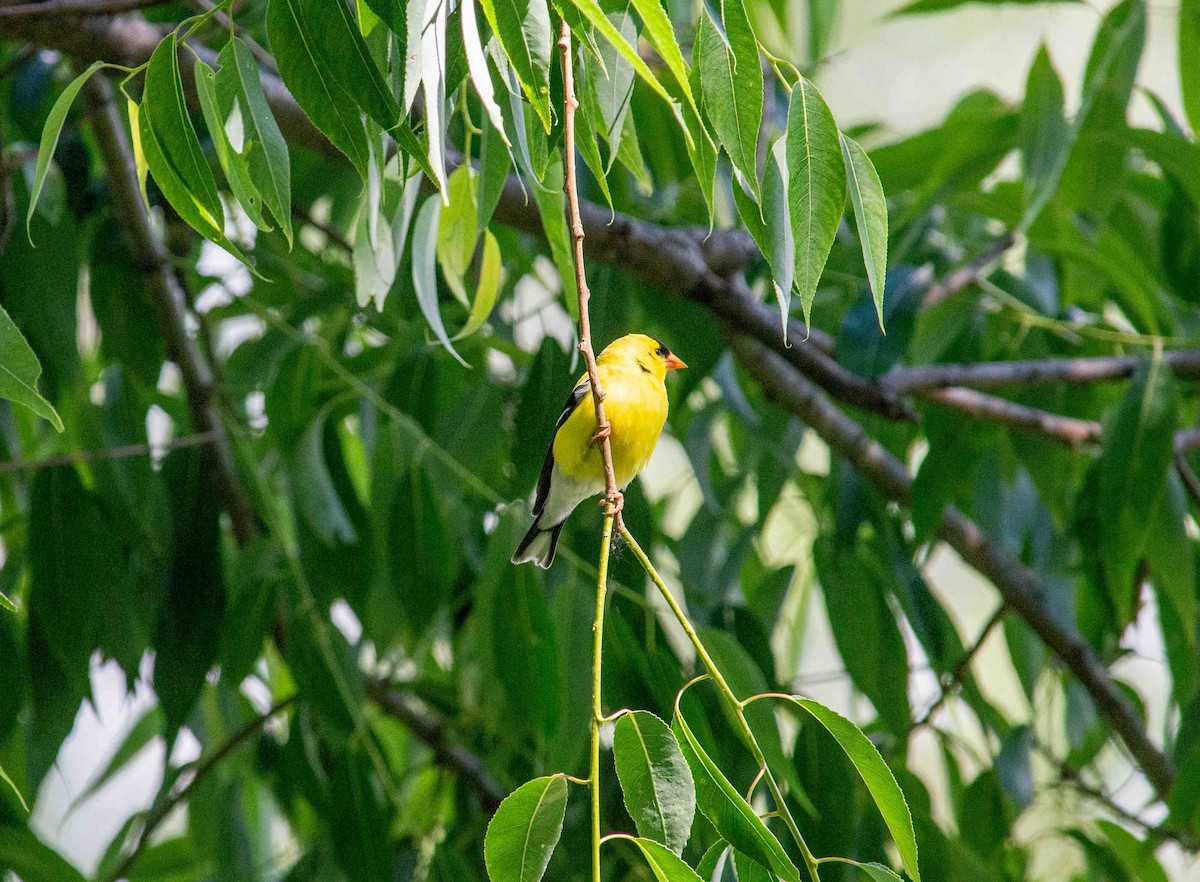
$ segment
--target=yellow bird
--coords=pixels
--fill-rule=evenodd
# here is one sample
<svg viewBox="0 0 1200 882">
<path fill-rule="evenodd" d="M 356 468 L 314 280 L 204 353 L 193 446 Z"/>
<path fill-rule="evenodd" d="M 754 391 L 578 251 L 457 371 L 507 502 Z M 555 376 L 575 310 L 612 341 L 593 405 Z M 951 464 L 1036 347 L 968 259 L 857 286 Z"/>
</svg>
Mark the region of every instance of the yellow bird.
<svg viewBox="0 0 1200 882">
<path fill-rule="evenodd" d="M 687 366 L 661 342 L 642 334 L 629 334 L 614 341 L 597 357 L 597 376 L 604 393 L 605 416 L 610 426 L 610 443 L 617 486 L 622 491 L 647 464 L 659 438 L 669 410 L 665 381 L 667 372 Z M 605 478 L 600 448 L 600 438 L 587 374 L 573 388 L 560 417 L 538 481 L 533 512 L 536 518 L 511 559 L 514 565 L 530 561 L 546 569 L 552 564 L 563 523 L 580 502 L 605 491 Z"/>
</svg>

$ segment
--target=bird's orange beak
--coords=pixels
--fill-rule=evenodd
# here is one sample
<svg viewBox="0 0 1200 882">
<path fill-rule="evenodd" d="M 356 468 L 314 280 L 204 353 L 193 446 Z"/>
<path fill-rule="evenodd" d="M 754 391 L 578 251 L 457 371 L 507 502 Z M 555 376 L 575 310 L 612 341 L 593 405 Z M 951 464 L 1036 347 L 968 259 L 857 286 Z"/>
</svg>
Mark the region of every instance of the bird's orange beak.
<svg viewBox="0 0 1200 882">
<path fill-rule="evenodd" d="M 687 368 L 687 364 L 682 360 L 673 354 L 668 354 L 666 361 L 667 370 L 673 370 Z"/>
</svg>

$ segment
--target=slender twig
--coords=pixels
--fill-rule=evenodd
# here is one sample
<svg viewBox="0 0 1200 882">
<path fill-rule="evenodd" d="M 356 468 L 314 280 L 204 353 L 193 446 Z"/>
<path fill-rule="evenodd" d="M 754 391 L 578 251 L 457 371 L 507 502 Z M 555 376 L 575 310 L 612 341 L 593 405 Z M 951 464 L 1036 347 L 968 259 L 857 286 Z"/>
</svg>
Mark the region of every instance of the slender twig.
<svg viewBox="0 0 1200 882">
<path fill-rule="evenodd" d="M 161 444 L 132 444 L 100 449 L 78 451 L 50 456 L 34 460 L 18 460 L 0 463 L 0 474 L 29 471 L 67 465 L 106 461 L 142 456 L 155 455 L 181 449 L 215 443 L 218 436 L 216 432 L 205 431 L 170 439 Z"/>
<path fill-rule="evenodd" d="M 124 13 L 165 4 L 169 0 L 45 0 L 45 2 L 29 3 L 0 7 L 0 20 L 10 20 L 51 16 L 104 16 Z"/>
<path fill-rule="evenodd" d="M 974 390 L 959 387 L 925 390 L 919 393 L 921 398 L 956 409 L 975 417 L 1044 435 L 1074 448 L 1087 444 L 1100 443 L 1103 427 L 1096 421 L 1065 416 L 1024 405 Z"/>
<path fill-rule="evenodd" d="M 600 728 L 604 719 L 602 704 L 602 664 L 604 616 L 607 592 L 607 572 L 614 527 L 625 530 L 620 513 L 622 501 L 613 466 L 609 433 L 611 428 L 605 417 L 603 405 L 604 391 L 599 382 L 591 335 L 589 312 L 590 295 L 586 278 L 583 246 L 584 230 L 580 215 L 576 176 L 575 139 L 574 118 L 578 105 L 574 89 L 574 68 L 571 31 L 565 18 L 562 23 L 558 43 L 561 50 L 564 97 L 564 189 L 573 246 L 573 259 L 578 299 L 580 340 L 578 347 L 585 359 L 595 412 L 598 438 L 606 484 L 605 513 L 598 567 L 593 633 L 592 682 L 592 716 L 590 730 L 589 786 L 591 807 L 591 860 L 593 882 L 601 882 L 600 747 Z"/>
<path fill-rule="evenodd" d="M 195 772 L 185 786 L 163 800 L 150 814 L 133 849 L 106 879 L 111 882 L 128 877 L 131 870 L 143 853 L 153 834 L 174 809 L 188 799 L 195 787 L 209 775 L 219 764 L 260 731 L 271 719 L 289 708 L 298 699 L 295 693 L 277 702 L 264 713 L 250 720 L 197 765 Z"/>
<path fill-rule="evenodd" d="M 438 764 L 452 770 L 479 798 L 486 811 L 494 812 L 507 794 L 505 789 L 490 772 L 481 758 L 453 740 L 447 733 L 444 722 L 432 713 L 420 707 L 415 699 L 405 691 L 376 678 L 367 677 L 364 682 L 366 693 L 383 711 L 397 720 L 430 748 Z"/>
<path fill-rule="evenodd" d="M 909 735 L 930 724 L 936 713 L 943 707 L 950 697 L 964 681 L 975 658 L 992 632 L 1002 621 L 1004 616 L 1008 611 L 1007 605 L 1002 603 L 985 624 L 975 642 L 958 661 L 951 672 L 942 682 L 939 696 L 919 719 L 910 728 Z"/>
<path fill-rule="evenodd" d="M 565 19 L 561 26 L 558 44 L 562 53 L 564 100 L 563 128 L 564 136 L 564 189 L 573 248 L 573 260 L 578 300 L 580 338 L 578 348 L 585 360 L 595 413 L 599 446 L 604 470 L 606 489 L 606 505 L 616 518 L 618 530 L 623 522 L 620 515 L 621 499 L 613 466 L 609 434 L 611 427 L 605 416 L 603 404 L 605 393 L 599 381 L 590 325 L 589 308 L 590 293 L 586 277 L 583 245 L 585 232 L 581 217 L 576 178 L 575 134 L 574 120 L 578 102 L 575 96 L 571 30 Z"/>
<path fill-rule="evenodd" d="M 1000 236 L 972 260 L 949 273 L 946 277 L 932 284 L 926 289 L 922 302 L 923 308 L 930 308 L 939 304 L 986 275 L 1003 256 L 1017 242 L 1017 236 L 1011 232 Z"/>
<path fill-rule="evenodd" d="M 700 639 L 686 614 L 662 579 L 648 556 L 628 530 L 622 526 L 620 533 L 660 593 L 693 646 L 708 675 L 712 679 L 736 722 L 741 736 L 756 761 L 779 814 L 800 851 L 813 882 L 819 882 L 818 862 L 806 843 L 785 801 L 783 793 L 770 768 L 745 715 L 745 705 L 732 690 Z"/>
</svg>

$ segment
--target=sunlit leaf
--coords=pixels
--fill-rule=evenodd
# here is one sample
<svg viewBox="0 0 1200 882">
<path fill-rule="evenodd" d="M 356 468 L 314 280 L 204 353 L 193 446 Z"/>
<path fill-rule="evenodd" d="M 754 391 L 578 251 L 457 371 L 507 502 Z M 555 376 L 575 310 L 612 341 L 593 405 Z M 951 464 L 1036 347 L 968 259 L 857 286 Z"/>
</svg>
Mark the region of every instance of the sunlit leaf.
<svg viewBox="0 0 1200 882">
<path fill-rule="evenodd" d="M 43 370 L 35 354 L 6 311 L 0 306 L 0 397 L 19 403 L 52 424 L 61 433 L 64 429 L 62 421 L 55 409 L 37 390 L 37 381 Z"/>
<path fill-rule="evenodd" d="M 455 349 L 447 333 L 440 311 L 436 272 L 437 239 L 439 222 L 442 205 L 440 196 L 435 195 L 426 199 L 417 213 L 412 232 L 412 266 L 413 282 L 421 312 L 438 341 L 464 366 L 468 366 Z"/>
<path fill-rule="evenodd" d="M 884 325 L 884 300 L 888 247 L 888 220 L 887 207 L 881 182 L 869 156 L 858 143 L 844 135 L 839 135 L 849 194 L 855 217 L 861 248 L 880 327 Z"/>
</svg>

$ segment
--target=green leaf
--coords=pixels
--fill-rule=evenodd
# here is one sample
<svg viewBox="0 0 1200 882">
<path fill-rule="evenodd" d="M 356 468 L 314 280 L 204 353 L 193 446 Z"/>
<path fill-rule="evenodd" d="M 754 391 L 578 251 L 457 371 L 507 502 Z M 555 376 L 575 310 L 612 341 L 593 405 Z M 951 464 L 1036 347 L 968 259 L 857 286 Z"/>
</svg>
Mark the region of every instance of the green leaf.
<svg viewBox="0 0 1200 882">
<path fill-rule="evenodd" d="M 61 433 L 64 429 L 61 419 L 52 405 L 38 393 L 36 385 L 41 372 L 41 366 L 34 352 L 5 310 L 0 306 L 0 396 L 20 404 L 51 423 Z"/>
<path fill-rule="evenodd" d="M 641 836 L 665 845 L 677 854 L 681 853 L 688 840 L 695 811 L 696 796 L 693 778 L 673 733 L 663 721 L 649 712 L 635 711 L 622 715 L 615 728 L 613 746 L 615 765 L 627 808 Z"/>
<path fill-rule="evenodd" d="M 250 180 L 254 185 L 291 246 L 292 235 L 290 161 L 287 145 L 271 111 L 260 81 L 257 64 L 250 50 L 240 38 L 233 37 L 218 56 L 220 68 L 216 76 L 216 89 L 219 107 L 228 126 L 235 127 L 235 118 L 239 120 L 242 133 L 241 146 L 232 145 L 247 165 Z"/>
<path fill-rule="evenodd" d="M 248 165 L 233 148 L 224 122 L 226 118 L 218 107 L 215 71 L 198 58 L 194 66 L 194 81 L 202 112 L 209 130 L 216 155 L 234 196 L 252 222 L 258 229 L 266 231 L 273 229 L 263 213 L 262 198 L 254 184 L 250 180 Z M 236 126 L 240 126 L 240 113 Z"/>
<path fill-rule="evenodd" d="M 303 30 L 314 37 L 313 46 L 324 62 L 324 68 L 336 78 L 342 89 L 362 111 L 386 130 L 393 128 L 401 114 L 400 108 L 382 74 L 373 60 L 347 3 L 331 3 L 326 0 L 283 0 L 295 5 L 299 19 L 303 21 Z"/>
<path fill-rule="evenodd" d="M 484 109 L 494 129 L 508 146 L 508 142 L 503 130 L 503 118 L 500 106 L 496 100 L 491 75 L 489 71 L 479 30 L 475 8 L 475 0 L 462 0 L 460 6 L 464 48 L 469 74 Z"/>
<path fill-rule="evenodd" d="M 786 139 L 786 156 L 789 175 L 788 188 L 789 211 L 796 254 L 795 280 L 799 290 L 805 322 L 809 321 L 811 307 L 823 270 L 834 240 L 846 200 L 846 175 L 842 160 L 837 128 L 830 111 L 818 90 L 802 76 L 793 89 L 789 108 Z"/>
<path fill-rule="evenodd" d="M 138 115 L 139 134 L 148 169 L 165 197 L 181 218 L 203 236 L 224 248 L 249 267 L 249 263 L 241 251 L 224 236 L 224 213 L 212 173 L 203 154 L 195 129 L 187 112 L 178 65 L 178 43 L 173 33 L 159 43 L 147 65 L 142 103 Z"/>
<path fill-rule="evenodd" d="M 445 145 L 449 120 L 445 111 L 447 91 L 447 69 L 449 62 L 447 55 L 447 3 L 440 0 L 425 0 L 420 36 L 420 70 L 424 99 L 425 128 L 427 133 L 428 165 L 434 170 L 434 178 L 446 202 Z"/>
<path fill-rule="evenodd" d="M 45 122 L 39 144 L 34 176 L 30 189 L 29 201 L 26 218 L 27 236 L 33 245 L 31 224 L 61 132 L 68 112 L 79 92 L 90 77 L 102 68 L 110 65 L 98 61 L 93 63 L 67 86 L 56 100 Z"/>
<path fill-rule="evenodd" d="M 542 877 L 561 835 L 567 800 L 567 781 L 562 775 L 534 779 L 521 786 L 503 801 L 488 825 L 484 843 L 485 862 L 490 882 L 538 882 Z"/>
<path fill-rule="evenodd" d="M 25 882 L 85 882 L 84 877 L 70 864 L 38 839 L 32 831 L 24 827 L 0 826 L 0 867 L 14 872 Z"/>
<path fill-rule="evenodd" d="M 127 99 L 127 110 L 130 128 L 131 146 L 135 162 L 135 170 L 143 203 L 149 208 L 149 199 L 147 194 L 146 185 L 148 170 L 143 146 L 141 140 L 140 121 L 140 105 L 131 99 Z"/>
<path fill-rule="evenodd" d="M 1073 142 L 1073 130 L 1064 115 L 1064 96 L 1062 84 L 1044 43 L 1039 49 L 1028 75 L 1021 118 L 1021 150 L 1027 208 L 1025 214 L 1031 224 L 1055 191 Z"/>
<path fill-rule="evenodd" d="M 631 0 L 633 6 L 642 20 L 647 39 L 658 53 L 672 73 L 689 106 L 694 112 L 699 113 L 689 82 L 689 70 L 676 40 L 672 23 L 660 0 Z M 754 48 L 754 67 L 758 70 L 757 55 L 757 46 Z M 749 24 L 742 9 L 742 21 L 748 29 Z M 740 5 L 740 0 L 726 0 L 726 2 L 736 2 Z"/>
<path fill-rule="evenodd" d="M 699 20 L 696 53 L 705 111 L 721 144 L 725 149 L 735 169 L 740 172 L 752 191 L 758 195 L 757 148 L 763 109 L 763 79 L 758 54 L 757 41 L 741 0 L 722 0 L 724 33 L 706 6 Z"/>
<path fill-rule="evenodd" d="M 888 244 L 888 218 L 886 200 L 879 177 L 868 155 L 858 143 L 844 135 L 839 135 L 842 151 L 850 199 L 852 204 L 868 278 L 875 304 L 880 328 L 884 327 L 883 310 Z"/>
<path fill-rule="evenodd" d="M 103 787 L 137 755 L 157 737 L 163 734 L 165 727 L 165 717 L 158 705 L 149 709 L 134 723 L 105 766 L 88 787 L 73 800 L 72 808 L 83 803 Z"/>
<path fill-rule="evenodd" d="M 648 839 L 629 836 L 622 834 L 613 838 L 628 840 L 636 845 L 643 855 L 657 882 L 704 882 L 704 880 L 675 853 L 658 842 Z"/>
<path fill-rule="evenodd" d="M 437 258 L 447 285 L 458 300 L 465 306 L 470 302 L 464 283 L 464 277 L 472 261 L 478 240 L 477 180 L 470 163 L 464 163 L 451 174 L 445 191 L 446 201 L 440 215 L 437 234 Z"/>
<path fill-rule="evenodd" d="M 597 0 L 571 0 L 579 11 L 618 53 L 626 60 L 649 87 L 668 103 L 691 146 L 692 140 L 679 107 L 642 58 L 634 46 L 629 43 L 613 23 L 608 19 Z"/>
<path fill-rule="evenodd" d="M 601 156 L 598 144 L 592 104 L 586 101 L 581 103 L 575 117 L 577 149 L 591 172 L 610 210 L 614 207 L 607 175 L 607 168 Z"/>
<path fill-rule="evenodd" d="M 696 786 L 698 807 L 723 837 L 736 848 L 768 867 L 788 882 L 799 882 L 800 874 L 776 838 L 703 749 L 680 712 L 677 699 L 673 725 L 682 751 L 692 770 Z"/>
<path fill-rule="evenodd" d="M 786 139 L 781 137 L 774 144 L 765 165 L 761 198 L 761 220 L 764 230 L 764 253 L 772 270 L 773 284 L 780 311 L 783 340 L 786 345 L 794 281 L 796 258 L 792 227 L 789 218 L 788 183 L 789 178 L 786 151 Z"/>
<path fill-rule="evenodd" d="M 576 320 L 578 311 L 578 302 L 571 239 L 565 213 L 565 199 L 562 189 L 563 173 L 561 159 L 556 156 L 547 170 L 544 187 L 534 186 L 533 193 L 552 256 L 559 273 L 563 288 L 562 295 L 569 314 Z"/>
<path fill-rule="evenodd" d="M 1160 497 L 1147 538 L 1146 554 L 1153 580 L 1166 600 L 1174 607 L 1174 612 L 1180 622 L 1191 623 L 1195 621 L 1197 608 L 1195 544 L 1187 534 L 1185 524 L 1188 514 L 1188 504 L 1184 489 L 1175 470 L 1169 470 L 1166 490 Z M 1194 645 L 1197 635 L 1189 624 L 1182 628 L 1179 635 L 1190 646 Z"/>
<path fill-rule="evenodd" d="M 822 862 L 830 861 L 847 864 L 856 868 L 873 882 L 904 882 L 892 869 L 881 864 L 873 862 L 866 863 L 843 858 L 826 858 Z"/>
<path fill-rule="evenodd" d="M 399 615 L 414 640 L 421 638 L 435 621 L 451 593 L 455 571 L 454 540 L 443 511 L 439 492 L 419 462 L 414 462 L 395 483 L 389 499 L 380 499 L 375 503 L 384 509 L 386 522 L 385 544 L 387 583 L 383 592 L 393 619 Z"/>
<path fill-rule="evenodd" d="M 470 367 L 455 349 L 446 331 L 440 311 L 436 275 L 436 259 L 439 218 L 442 206 L 440 197 L 435 194 L 427 198 L 418 212 L 414 223 L 412 239 L 412 276 L 419 307 L 429 326 L 440 343 L 465 367 Z"/>
<path fill-rule="evenodd" d="M 482 122 L 481 150 L 479 174 L 478 213 L 477 227 L 481 230 L 486 229 L 491 221 L 493 214 L 503 192 L 512 160 L 507 137 L 503 131 L 491 125 L 485 118 Z"/>
<path fill-rule="evenodd" d="M 490 230 L 484 230 L 484 242 L 480 267 L 479 281 L 467 320 L 462 329 L 453 339 L 457 340 L 471 336 L 479 330 L 490 316 L 499 296 L 503 272 L 499 243 Z"/>
<path fill-rule="evenodd" d="M 551 130 L 549 70 L 553 39 L 547 0 L 481 0 L 481 4 L 488 20 L 516 74 L 518 80 L 547 132 Z"/>
<path fill-rule="evenodd" d="M 1157 355 L 1140 367 L 1105 428 L 1103 449 L 1098 463 L 1099 475 L 1098 517 L 1099 537 L 1105 580 L 1116 609 L 1119 622 L 1124 623 L 1133 615 L 1137 586 L 1137 571 L 1166 481 L 1173 451 L 1173 436 L 1176 426 L 1176 392 L 1170 367 Z"/>
<path fill-rule="evenodd" d="M 604 41 L 598 45 L 599 63 L 584 65 L 581 99 L 585 112 L 589 112 L 595 121 L 594 127 L 609 145 L 609 159 L 607 170 L 611 170 L 620 146 L 626 117 L 629 112 L 635 74 L 633 67 L 612 42 Z M 627 12 L 615 11 L 610 14 L 612 22 L 624 41 L 637 43 L 637 22 Z"/>
<path fill-rule="evenodd" d="M 0 781 L 7 785 L 15 796 L 26 813 L 30 811 L 29 807 L 23 795 L 18 787 L 6 770 L 0 765 Z"/>
<path fill-rule="evenodd" d="M 812 699 L 792 697 L 791 702 L 808 713 L 832 735 L 861 776 L 882 816 L 899 852 L 905 870 L 915 882 L 920 882 L 917 854 L 917 846 L 911 814 L 902 792 L 894 776 L 874 745 L 853 723 Z"/>
<path fill-rule="evenodd" d="M 1010 4 L 1015 5 L 1029 5 L 1037 3 L 1075 3 L 1079 0 L 914 0 L 908 4 L 894 11 L 891 15 L 896 16 L 932 13 L 948 10 L 972 3 L 978 3 L 990 5 Z"/>
<path fill-rule="evenodd" d="M 1181 92 L 1183 104 L 1188 121 L 1193 133 L 1200 132 L 1200 0 L 1181 0 L 1178 22 L 1178 61 Z"/>
<path fill-rule="evenodd" d="M 348 157 L 362 178 L 366 180 L 369 155 L 366 131 L 354 100 L 331 74 L 328 63 L 319 53 L 320 41 L 306 20 L 302 0 L 269 0 L 266 18 L 267 32 L 281 78 L 304 112 L 329 140 Z"/>
</svg>

